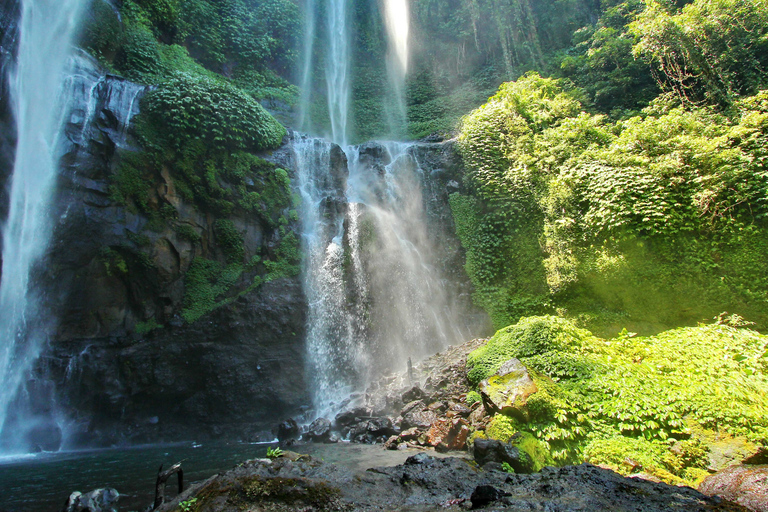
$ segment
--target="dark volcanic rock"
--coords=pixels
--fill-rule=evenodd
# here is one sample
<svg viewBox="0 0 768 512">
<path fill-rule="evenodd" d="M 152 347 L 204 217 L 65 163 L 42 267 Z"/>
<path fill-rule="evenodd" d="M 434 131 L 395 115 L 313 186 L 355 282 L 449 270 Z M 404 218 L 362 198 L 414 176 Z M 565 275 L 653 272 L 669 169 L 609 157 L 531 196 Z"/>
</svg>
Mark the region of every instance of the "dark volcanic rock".
<svg viewBox="0 0 768 512">
<path fill-rule="evenodd" d="M 343 511 L 378 511 L 382 510 L 417 511 L 463 510 L 471 503 L 475 509 L 490 506 L 492 510 L 573 512 L 578 511 L 647 512 L 679 510 L 689 512 L 699 511 L 746 512 L 745 508 L 714 497 L 708 497 L 692 489 L 622 477 L 608 470 L 586 464 L 560 468 L 547 468 L 540 473 L 531 475 L 514 475 L 496 471 L 486 472 L 461 459 L 452 458 L 436 459 L 422 453 L 411 457 L 402 465 L 357 472 L 308 458 L 293 461 L 284 458 L 250 461 L 193 487 L 159 510 L 166 512 L 175 509 L 181 501 L 195 497 L 198 512 L 253 510 L 268 511 L 330 510 Z"/>
<path fill-rule="evenodd" d="M 475 461 L 482 466 L 490 462 L 501 463 L 507 463 L 514 469 L 516 473 L 531 473 L 534 469 L 534 462 L 528 454 L 517 447 L 496 440 L 482 439 L 476 439 L 473 444 L 473 453 Z"/>
<path fill-rule="evenodd" d="M 708 495 L 716 495 L 737 503 L 755 512 L 768 512 L 768 465 L 734 465 L 706 478 L 698 487 L 701 492 Z"/>
<path fill-rule="evenodd" d="M 326 442 L 330 440 L 331 434 L 331 422 L 325 418 L 318 418 L 310 424 L 307 430 L 304 434 L 304 438 L 307 440 L 317 442 Z"/>
<path fill-rule="evenodd" d="M 282 442 L 291 439 L 297 439 L 300 435 L 300 431 L 299 427 L 297 423 L 293 418 L 289 418 L 278 425 L 276 429 L 276 435 L 278 440 Z"/>
</svg>

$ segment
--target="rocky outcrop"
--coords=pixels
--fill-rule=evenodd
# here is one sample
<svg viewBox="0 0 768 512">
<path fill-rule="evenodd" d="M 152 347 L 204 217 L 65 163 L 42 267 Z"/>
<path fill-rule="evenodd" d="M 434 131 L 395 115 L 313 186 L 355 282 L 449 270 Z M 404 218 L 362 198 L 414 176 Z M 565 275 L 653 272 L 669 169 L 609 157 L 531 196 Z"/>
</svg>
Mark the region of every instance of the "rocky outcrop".
<svg viewBox="0 0 768 512">
<path fill-rule="evenodd" d="M 241 510 L 245 508 L 269 511 L 327 510 L 362 511 L 387 510 L 410 511 L 430 511 L 480 509 L 520 511 L 541 510 L 556 510 L 562 512 L 608 510 L 616 512 L 641 510 L 645 511 L 696 510 L 744 512 L 744 508 L 718 498 L 706 496 L 692 489 L 622 477 L 610 471 L 586 464 L 561 468 L 547 468 L 540 473 L 529 475 L 515 475 L 497 471 L 484 471 L 462 459 L 453 458 L 437 459 L 422 453 L 413 456 L 400 466 L 374 468 L 359 473 L 306 457 L 248 461 L 234 469 L 194 486 L 160 509 L 165 512 L 177 509 L 180 503 L 193 501 L 199 512 L 219 512 Z"/>
<path fill-rule="evenodd" d="M 285 235 L 299 230 L 295 220 L 279 229 L 235 208 L 229 216 L 213 215 L 179 192 L 172 168 L 159 168 L 149 187 L 147 209 L 116 199 L 114 188 L 121 164 L 139 153 L 132 129 L 142 98 L 149 88 L 106 73 L 89 56 L 79 53 L 69 86 L 72 99 L 61 145 L 62 167 L 53 211 L 57 221 L 45 265 L 36 277 L 45 293 L 42 306 L 56 322 L 50 322 L 49 346 L 39 361 L 18 410 L 37 431 L 27 433 L 28 448 L 56 450 L 62 442 L 71 447 L 218 437 L 270 440 L 269 428 L 278 417 L 297 413 L 309 402 L 304 374 L 306 303 L 299 277 L 282 277 L 254 286 L 254 279 L 267 273 L 260 265 L 245 267 L 255 256 L 272 259 Z M 229 263 L 218 239 L 217 221 L 225 219 L 242 240 L 243 272 L 226 283 L 229 289 L 210 293 L 222 306 L 190 322 L 181 313 L 190 306 L 188 272 L 197 258 L 223 268 Z M 290 172 L 295 166 L 288 140 L 283 147 L 260 156 Z M 62 435 L 55 417 L 67 417 L 68 431 Z M 207 276 L 209 286 L 219 286 Z M 158 223 L 159 215 L 171 215 Z"/>
<path fill-rule="evenodd" d="M 447 451 L 465 449 L 470 432 L 484 426 L 487 416 L 481 402 L 466 404 L 466 395 L 470 388 L 466 376 L 466 355 L 481 345 L 486 340 L 474 340 L 467 343 L 452 347 L 412 366 L 411 370 L 400 374 L 386 376 L 371 385 L 363 395 L 353 396 L 344 410 L 335 417 L 335 426 L 345 438 L 356 442 L 371 443 L 386 443 L 386 447 L 392 449 L 425 446 Z M 380 427 L 382 425 L 391 426 L 391 431 Z"/>
<path fill-rule="evenodd" d="M 94 490 L 84 494 L 78 491 L 71 493 L 62 511 L 63 512 L 117 512 L 117 502 L 120 496 L 117 490 L 110 488 L 103 488 Z"/>
<path fill-rule="evenodd" d="M 699 491 L 707 495 L 721 497 L 739 504 L 755 512 L 768 512 L 768 465 L 734 465 L 706 478 L 699 486 Z"/>
</svg>

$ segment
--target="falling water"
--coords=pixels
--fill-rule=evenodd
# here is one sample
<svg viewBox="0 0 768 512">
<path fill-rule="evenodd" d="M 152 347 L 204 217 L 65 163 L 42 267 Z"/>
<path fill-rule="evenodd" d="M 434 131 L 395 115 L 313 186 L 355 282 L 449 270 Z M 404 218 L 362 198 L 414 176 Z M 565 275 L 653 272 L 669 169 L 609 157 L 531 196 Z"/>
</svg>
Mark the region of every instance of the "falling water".
<svg viewBox="0 0 768 512">
<path fill-rule="evenodd" d="M 312 393 L 317 412 L 321 415 L 328 415 L 340 399 L 360 385 L 358 368 L 367 368 L 364 342 L 358 317 L 349 305 L 347 278 L 348 263 L 344 245 L 344 222 L 347 206 L 343 194 L 346 168 L 342 169 L 345 159 L 339 147 L 321 139 L 302 138 L 294 142 L 299 189 L 302 198 L 301 217 L 303 229 L 304 271 L 304 286 L 309 306 L 307 344 L 313 384 Z"/>
<path fill-rule="evenodd" d="M 60 90 L 71 49 L 72 39 L 87 0 L 21 0 L 21 12 L 18 53 L 15 67 L 10 74 L 9 81 L 17 127 L 17 143 L 14 170 L 10 184 L 9 214 L 3 229 L 2 279 L 0 283 L 0 429 L 5 424 L 10 403 L 39 352 L 41 342 L 34 334 L 41 324 L 30 279 L 33 266 L 41 259 L 50 236 L 49 205 L 57 171 L 56 146 L 61 127 L 61 111 Z"/>
<path fill-rule="evenodd" d="M 304 41 L 303 45 L 304 59 L 302 67 L 301 94 L 299 105 L 299 113 L 298 126 L 303 130 L 308 130 L 310 125 L 309 110 L 311 91 L 312 70 L 315 35 L 316 5 L 315 0 L 307 0 L 305 8 Z"/>
<path fill-rule="evenodd" d="M 332 140 L 345 147 L 348 143 L 348 106 L 350 95 L 350 78 L 349 74 L 350 62 L 347 4 L 347 0 L 329 0 L 327 17 L 328 31 L 328 52 L 326 56 L 326 77 L 328 106 L 332 132 Z"/>
<path fill-rule="evenodd" d="M 457 327 L 458 312 L 451 307 L 442 276 L 437 266 L 437 242 L 430 234 L 422 189 L 425 177 L 411 149 L 412 145 L 404 143 L 374 143 L 346 148 L 344 154 L 340 147 L 321 139 L 293 137 L 302 207 L 305 288 L 309 306 L 307 341 L 315 415 L 333 416 L 351 392 L 362 389 L 371 379 L 385 372 L 404 368 L 409 357 L 418 359 L 462 340 L 466 334 Z"/>
<path fill-rule="evenodd" d="M 398 119 L 393 120 L 393 127 L 396 134 L 396 127 L 406 122 L 405 90 L 405 80 L 408 69 L 409 59 L 409 44 L 410 16 L 408 0 L 384 0 L 384 15 L 388 38 L 387 66 L 389 79 L 394 93 Z"/>
</svg>

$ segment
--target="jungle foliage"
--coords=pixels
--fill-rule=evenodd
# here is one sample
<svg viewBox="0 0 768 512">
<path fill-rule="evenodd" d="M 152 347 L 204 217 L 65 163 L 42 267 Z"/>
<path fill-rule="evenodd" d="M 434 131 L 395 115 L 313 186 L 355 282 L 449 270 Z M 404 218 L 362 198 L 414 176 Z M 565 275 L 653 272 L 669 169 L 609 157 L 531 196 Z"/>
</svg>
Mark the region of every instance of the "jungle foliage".
<svg viewBox="0 0 768 512">
<path fill-rule="evenodd" d="M 746 443 L 764 444 L 768 434 L 768 379 L 768 338 L 748 328 L 739 317 L 722 318 L 717 323 L 670 330 L 652 337 L 640 337 L 626 331 L 611 339 L 602 339 L 562 318 L 543 316 L 523 318 L 519 323 L 500 330 L 487 343 L 468 356 L 469 379 L 474 385 L 494 374 L 504 362 L 513 357 L 518 358 L 531 372 L 539 391 L 530 397 L 526 406 L 528 420 L 497 414 L 486 431 L 487 436 L 505 440 L 517 431 L 533 433 L 561 464 L 587 461 L 608 465 L 625 474 L 643 470 L 671 483 L 694 485 L 708 473 L 710 447 L 708 433 Z"/>
<path fill-rule="evenodd" d="M 767 93 L 735 100 L 727 114 L 712 106 L 683 105 L 675 95 L 660 96 L 638 115 L 618 121 L 584 112 L 579 91 L 558 80 L 529 74 L 515 82 L 505 83 L 488 103 L 463 119 L 458 143 L 467 168 L 465 193 L 450 198 L 458 233 L 467 252 L 466 269 L 476 287 L 476 302 L 488 310 L 497 328 L 515 322 L 522 314 L 561 308 L 590 322 L 597 314 L 607 325 L 592 327 L 620 329 L 621 325 L 653 317 L 657 325 L 645 325 L 645 331 L 708 319 L 724 310 L 738 311 L 765 326 L 768 312 L 768 286 L 759 263 L 768 256 L 765 228 L 768 186 L 766 162 Z"/>
</svg>

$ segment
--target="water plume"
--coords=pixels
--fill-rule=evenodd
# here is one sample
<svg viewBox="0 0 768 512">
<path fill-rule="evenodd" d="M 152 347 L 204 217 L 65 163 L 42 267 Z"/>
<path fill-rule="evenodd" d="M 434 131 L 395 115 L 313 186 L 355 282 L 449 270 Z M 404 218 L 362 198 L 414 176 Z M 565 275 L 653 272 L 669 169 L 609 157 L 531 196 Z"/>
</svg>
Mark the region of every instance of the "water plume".
<svg viewBox="0 0 768 512">
<path fill-rule="evenodd" d="M 57 170 L 57 144 L 62 126 L 63 103 L 60 94 L 72 48 L 72 41 L 87 0 L 22 0 L 16 64 L 8 76 L 17 129 L 17 142 L 13 173 L 10 180 L 9 213 L 3 228 L 2 278 L 0 282 L 0 429 L 5 425 L 11 403 L 25 377 L 38 355 L 42 342 L 37 332 L 42 324 L 31 276 L 34 267 L 41 259 L 48 244 L 51 228 L 49 211 Z"/>
</svg>

